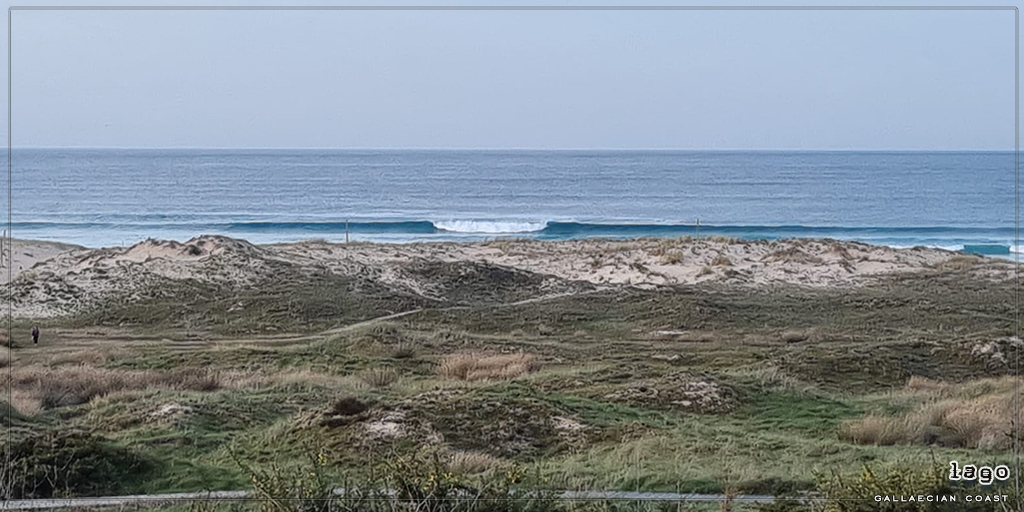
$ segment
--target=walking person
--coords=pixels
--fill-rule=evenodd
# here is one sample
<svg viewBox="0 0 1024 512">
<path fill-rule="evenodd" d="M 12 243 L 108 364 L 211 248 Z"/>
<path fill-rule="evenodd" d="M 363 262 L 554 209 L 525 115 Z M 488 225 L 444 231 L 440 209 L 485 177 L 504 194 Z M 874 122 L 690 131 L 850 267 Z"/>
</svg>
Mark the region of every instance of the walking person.
<svg viewBox="0 0 1024 512">
<path fill-rule="evenodd" d="M 37 326 L 33 326 L 32 330 L 31 331 L 31 335 L 33 340 L 33 344 L 38 344 L 38 341 L 40 332 Z"/>
</svg>

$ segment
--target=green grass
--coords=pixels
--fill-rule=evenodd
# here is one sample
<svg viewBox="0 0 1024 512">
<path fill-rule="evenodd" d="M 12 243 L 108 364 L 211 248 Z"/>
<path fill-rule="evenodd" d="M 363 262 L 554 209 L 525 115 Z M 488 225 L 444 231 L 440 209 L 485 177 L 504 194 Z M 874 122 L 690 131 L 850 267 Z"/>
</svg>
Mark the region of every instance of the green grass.
<svg viewBox="0 0 1024 512">
<path fill-rule="evenodd" d="M 481 452 L 540 471 L 552 487 L 701 492 L 771 492 L 810 488 L 818 475 L 834 471 L 857 473 L 865 463 L 884 467 L 977 457 L 969 451 L 925 446 L 867 446 L 842 442 L 836 434 L 841 422 L 879 411 L 893 415 L 909 407 L 885 392 L 915 375 L 961 380 L 1013 371 L 970 354 L 970 342 L 1008 334 L 1010 286 L 978 284 L 951 276 L 900 278 L 853 290 L 827 291 L 786 288 L 758 292 L 714 286 L 648 290 L 625 288 L 508 307 L 493 305 L 501 297 L 521 298 L 515 286 L 492 290 L 472 303 L 488 273 L 473 273 L 469 285 L 446 280 L 461 307 L 404 295 L 368 283 L 309 275 L 265 283 L 258 289 L 225 289 L 180 281 L 163 294 L 107 304 L 107 308 L 43 322 L 47 350 L 16 348 L 17 365 L 50 365 L 49 357 L 66 343 L 117 350 L 100 365 L 111 371 L 130 369 L 167 371 L 196 367 L 266 378 L 261 384 L 228 385 L 210 392 L 147 389 L 98 398 L 86 404 L 45 410 L 33 418 L 16 412 L 8 435 L 20 443 L 34 435 L 72 430 L 85 435 L 69 451 L 84 450 L 105 472 L 94 475 L 93 491 L 148 492 L 243 488 L 249 485 L 237 462 L 296 464 L 314 447 L 325 447 L 339 467 L 356 466 L 370 455 L 415 452 L 424 448 Z M 443 355 L 463 351 L 532 353 L 544 364 L 541 371 L 509 381 L 477 382 L 445 381 L 434 367 Z M 688 412 L 666 401 L 622 402 L 607 396 L 630 386 L 662 386 L 678 371 L 715 383 L 735 402 L 717 412 Z M 256 335 L 309 333 L 418 307 L 426 310 L 392 321 L 278 346 Z M 396 411 L 406 415 L 412 434 L 389 445 L 365 442 L 366 425 Z M 350 395 L 373 405 L 367 417 L 348 425 L 327 428 L 317 422 L 336 400 Z M 393 385 L 373 389 L 352 376 L 385 365 L 399 376 Z M 164 339 L 208 342 L 184 353 L 160 344 Z M 159 419 L 153 414 L 167 404 L 188 408 L 188 413 Z M 580 423 L 583 433 L 565 433 L 554 426 L 560 418 Z M 139 470 L 126 479 L 116 466 L 123 460 L 138 461 Z M 117 340 L 84 333 L 103 329 L 118 331 Z M 396 346 L 415 346 L 409 357 L 392 357 Z M 535 280 L 498 273 L 498 278 L 530 284 Z M 814 333 L 806 339 L 783 336 L 789 330 Z M 654 331 L 683 331 L 687 336 L 659 337 Z M 218 341 L 249 340 L 248 345 L 218 346 Z M 30 322 L 18 319 L 14 328 L 27 331 Z M 133 345 L 134 335 L 154 346 Z M 241 300 L 249 306 L 225 313 Z"/>
</svg>

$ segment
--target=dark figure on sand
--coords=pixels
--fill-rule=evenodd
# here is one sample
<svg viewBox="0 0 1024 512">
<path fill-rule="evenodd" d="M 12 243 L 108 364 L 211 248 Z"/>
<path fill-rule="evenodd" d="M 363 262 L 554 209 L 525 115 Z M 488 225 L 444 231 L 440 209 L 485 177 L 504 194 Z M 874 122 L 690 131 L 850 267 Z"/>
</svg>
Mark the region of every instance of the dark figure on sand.
<svg viewBox="0 0 1024 512">
<path fill-rule="evenodd" d="M 34 326 L 31 331 L 31 335 L 33 340 L 33 344 L 37 344 L 38 342 L 40 332 L 37 326 Z"/>
</svg>

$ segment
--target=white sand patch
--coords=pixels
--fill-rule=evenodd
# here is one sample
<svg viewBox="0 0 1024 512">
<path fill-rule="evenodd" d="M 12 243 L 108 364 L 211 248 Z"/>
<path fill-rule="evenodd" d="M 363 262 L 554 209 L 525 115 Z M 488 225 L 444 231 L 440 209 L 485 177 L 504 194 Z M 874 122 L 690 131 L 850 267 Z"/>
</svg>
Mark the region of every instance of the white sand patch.
<svg viewBox="0 0 1024 512">
<path fill-rule="evenodd" d="M 876 276 L 894 273 L 933 270 L 947 263 L 962 264 L 967 256 L 947 250 L 926 248 L 897 249 L 860 243 L 810 239 L 747 241 L 716 237 L 702 238 L 615 240 L 597 239 L 548 242 L 528 240 L 497 240 L 492 242 L 388 244 L 359 243 L 343 244 L 315 241 L 257 246 L 244 241 L 221 236 L 201 236 L 185 242 L 147 240 L 126 248 L 84 249 L 59 244 L 19 241 L 15 246 L 15 261 L 22 267 L 33 264 L 15 279 L 14 316 L 43 317 L 68 313 L 116 292 L 130 300 L 134 291 L 165 279 L 247 286 L 273 275 L 282 264 L 310 270 L 369 279 L 402 291 L 428 297 L 436 296 L 437 283 L 409 269 L 424 262 L 481 263 L 551 276 L 552 294 L 562 293 L 559 279 L 603 285 L 629 285 L 641 287 L 711 283 L 756 287 L 789 284 L 811 287 L 857 286 L 872 282 Z M 968 263 L 972 277 L 996 280 L 1013 278 L 1014 262 L 977 257 Z"/>
</svg>

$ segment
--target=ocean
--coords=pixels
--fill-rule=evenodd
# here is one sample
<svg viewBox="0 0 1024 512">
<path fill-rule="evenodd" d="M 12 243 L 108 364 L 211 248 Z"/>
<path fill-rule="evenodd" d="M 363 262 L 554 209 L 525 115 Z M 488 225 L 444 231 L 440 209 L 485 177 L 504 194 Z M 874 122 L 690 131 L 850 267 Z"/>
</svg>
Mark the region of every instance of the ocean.
<svg viewBox="0 0 1024 512">
<path fill-rule="evenodd" d="M 1015 161 L 1013 152 L 885 152 L 526 150 L 345 150 L 25 149 L 12 151 L 12 235 L 17 238 L 55 240 L 94 247 L 128 245 L 149 237 L 182 240 L 201 234 L 222 234 L 262 243 L 318 238 L 397 242 L 486 239 L 507 236 L 552 240 L 591 237 L 722 235 L 745 238 L 826 237 L 902 247 L 922 245 L 1004 256 L 1015 252 Z"/>
</svg>

